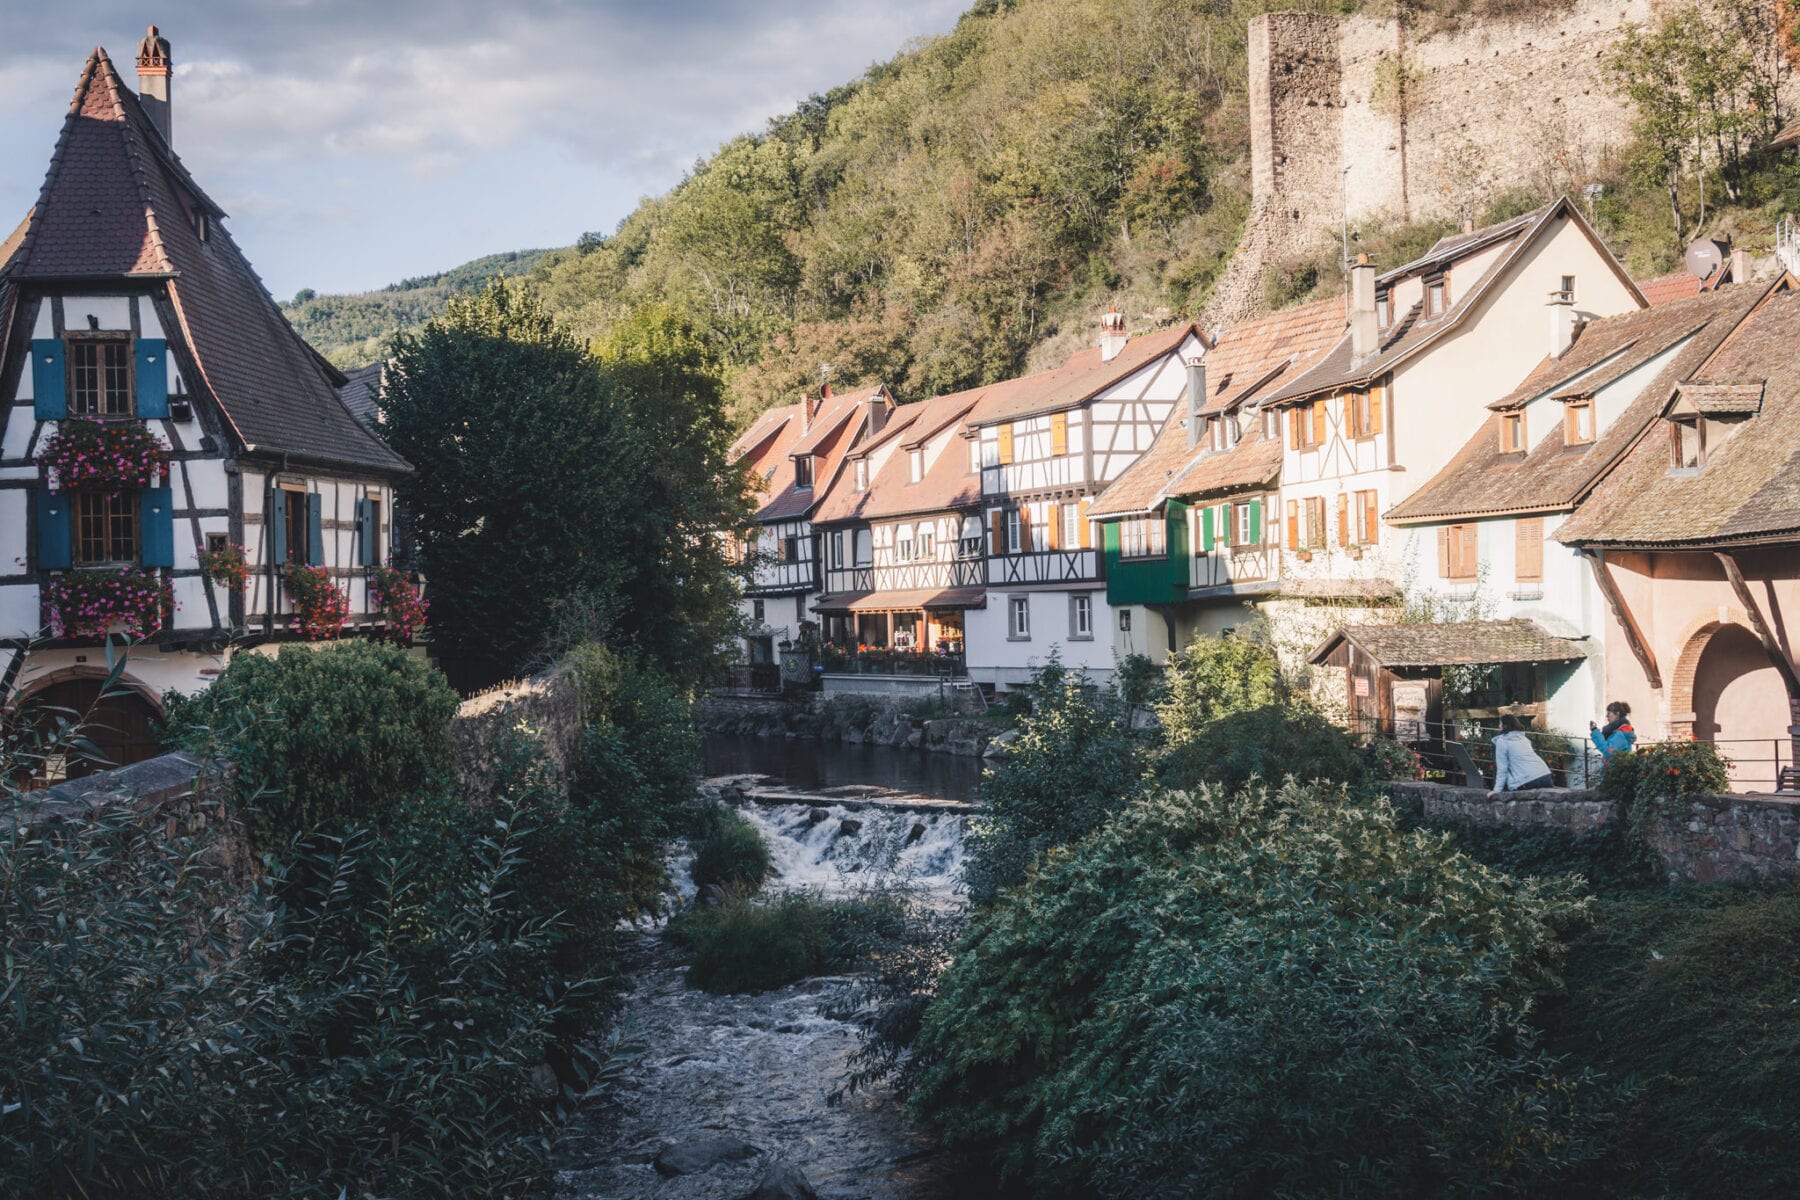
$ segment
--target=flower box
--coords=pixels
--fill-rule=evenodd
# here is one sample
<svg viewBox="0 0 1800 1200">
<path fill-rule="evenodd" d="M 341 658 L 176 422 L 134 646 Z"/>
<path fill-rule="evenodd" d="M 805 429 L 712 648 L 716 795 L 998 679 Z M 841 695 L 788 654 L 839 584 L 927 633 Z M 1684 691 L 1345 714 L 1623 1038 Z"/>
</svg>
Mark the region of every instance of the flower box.
<svg viewBox="0 0 1800 1200">
<path fill-rule="evenodd" d="M 241 544 L 227 542 L 217 549 L 198 548 L 197 559 L 201 570 L 214 581 L 233 590 L 241 590 L 246 586 L 248 575 L 248 553 Z"/>
<path fill-rule="evenodd" d="M 53 637 L 102 638 L 113 632 L 123 632 L 137 638 L 148 638 L 166 627 L 175 606 L 169 584 L 157 572 L 131 568 L 116 570 L 77 570 L 55 575 L 44 586 L 42 595 L 44 620 Z"/>
<path fill-rule="evenodd" d="M 46 439 L 37 456 L 37 463 L 55 489 L 113 492 L 154 487 L 167 471 L 169 449 L 159 438 L 140 422 L 104 422 L 89 418 L 74 418 L 63 421 L 55 434 Z"/>
<path fill-rule="evenodd" d="M 318 640 L 336 637 L 349 616 L 349 596 L 334 583 L 327 568 L 291 564 L 286 567 L 284 576 L 287 593 L 294 603 L 296 622 L 309 639 Z"/>
<path fill-rule="evenodd" d="M 374 567 L 370 576 L 370 586 L 373 599 L 388 621 L 388 637 L 403 645 L 409 645 L 424 628 L 428 603 L 406 573 L 389 566 Z"/>
</svg>

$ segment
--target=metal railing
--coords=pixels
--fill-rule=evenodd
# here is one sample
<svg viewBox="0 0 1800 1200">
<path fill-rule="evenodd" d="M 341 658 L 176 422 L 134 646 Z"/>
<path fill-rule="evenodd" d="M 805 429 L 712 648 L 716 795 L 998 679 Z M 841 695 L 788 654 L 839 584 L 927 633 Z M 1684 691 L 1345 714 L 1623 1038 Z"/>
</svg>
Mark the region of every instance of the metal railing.
<svg viewBox="0 0 1800 1200">
<path fill-rule="evenodd" d="M 1778 222 L 1776 228 L 1776 239 L 1775 250 L 1777 257 L 1787 271 L 1800 275 L 1800 224 L 1792 214 L 1786 214 Z"/>
<path fill-rule="evenodd" d="M 917 652 L 890 650 L 867 650 L 863 651 L 832 653 L 828 651 L 822 660 L 823 671 L 827 674 L 944 676 L 957 677 L 966 675 L 966 660 L 961 653 Z"/>
</svg>

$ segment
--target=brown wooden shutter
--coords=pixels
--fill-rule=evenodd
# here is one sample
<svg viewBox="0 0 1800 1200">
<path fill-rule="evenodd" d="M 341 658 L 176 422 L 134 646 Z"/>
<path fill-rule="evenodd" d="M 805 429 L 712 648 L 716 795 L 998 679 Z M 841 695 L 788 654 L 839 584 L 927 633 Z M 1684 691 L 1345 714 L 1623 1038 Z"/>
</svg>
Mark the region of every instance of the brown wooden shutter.
<svg viewBox="0 0 1800 1200">
<path fill-rule="evenodd" d="M 1051 550 L 1057 550 L 1060 546 L 1061 504 L 1053 501 L 1047 504 L 1048 519 L 1047 534 L 1047 548 Z"/>
<path fill-rule="evenodd" d="M 1034 551 L 1031 512 L 1028 506 L 1021 505 L 1018 509 L 1019 541 L 1019 548 L 1021 552 L 1029 552 Z"/>
<path fill-rule="evenodd" d="M 1312 441 L 1314 445 L 1323 445 L 1327 438 L 1327 421 L 1326 402 L 1321 400 L 1313 402 L 1311 415 L 1312 425 Z"/>
<path fill-rule="evenodd" d="M 1291 551 L 1300 549 L 1298 503 L 1295 499 L 1289 499 L 1286 504 L 1287 548 Z"/>
<path fill-rule="evenodd" d="M 1088 515 L 1091 501 L 1084 499 L 1078 505 L 1079 542 L 1081 549 L 1090 549 L 1092 540 L 1091 533 L 1091 526 Z"/>
<path fill-rule="evenodd" d="M 1288 409 L 1288 414 L 1289 449 L 1299 449 L 1301 444 L 1301 427 L 1302 413 L 1298 408 Z"/>
<path fill-rule="evenodd" d="M 1362 521 L 1363 527 L 1361 538 L 1363 544 L 1372 546 L 1378 543 L 1379 534 L 1378 491 L 1369 490 L 1361 493 L 1362 507 Z"/>
<path fill-rule="evenodd" d="M 1542 580 L 1543 518 L 1520 518 L 1516 523 L 1516 579 L 1521 582 L 1537 582 Z"/>
<path fill-rule="evenodd" d="M 1009 422 L 998 427 L 998 460 L 1001 465 L 1010 464 L 1013 460 L 1014 449 L 1013 442 L 1013 426 Z"/>
<path fill-rule="evenodd" d="M 1461 560 L 1461 578 L 1474 579 L 1479 572 L 1478 537 L 1478 526 L 1471 523 L 1460 527 L 1462 535 Z"/>
<path fill-rule="evenodd" d="M 1349 498 L 1348 494 L 1340 492 L 1337 498 L 1337 514 L 1338 538 L 1340 546 L 1347 546 L 1351 541 Z"/>
<path fill-rule="evenodd" d="M 1065 455 L 1068 451 L 1068 417 L 1066 413 L 1054 413 L 1051 418 L 1052 451 L 1054 455 Z"/>
<path fill-rule="evenodd" d="M 1452 579 L 1450 553 L 1450 529 L 1446 527 L 1440 527 L 1437 532 L 1438 552 L 1438 574 L 1441 579 Z"/>
<path fill-rule="evenodd" d="M 1384 427 L 1384 412 L 1388 390 L 1386 383 L 1371 386 L 1368 397 L 1368 427 L 1366 432 L 1371 435 L 1381 434 Z"/>
<path fill-rule="evenodd" d="M 992 554 L 998 556 L 1005 554 L 1006 550 L 1005 541 L 1005 515 L 1004 510 L 996 509 L 990 512 L 990 518 Z"/>
</svg>

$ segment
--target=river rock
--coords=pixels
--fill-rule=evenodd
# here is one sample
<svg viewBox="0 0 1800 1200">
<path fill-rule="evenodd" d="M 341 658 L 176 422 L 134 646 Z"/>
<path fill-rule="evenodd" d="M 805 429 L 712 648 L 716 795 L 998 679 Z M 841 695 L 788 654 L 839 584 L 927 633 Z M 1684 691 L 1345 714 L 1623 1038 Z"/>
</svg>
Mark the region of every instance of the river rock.
<svg viewBox="0 0 1800 1200">
<path fill-rule="evenodd" d="M 703 1172 L 722 1162 L 747 1160 L 761 1152 L 758 1148 L 730 1135 L 702 1134 L 666 1146 L 658 1153 L 653 1162 L 654 1169 L 665 1178 Z"/>
<path fill-rule="evenodd" d="M 1003 759 L 1010 755 L 1012 745 L 1021 737 L 1021 731 L 1017 729 L 1009 729 L 994 738 L 988 745 L 984 753 L 983 757 L 987 759 Z"/>
<path fill-rule="evenodd" d="M 841 821 L 839 832 L 840 836 L 854 836 L 861 832 L 863 823 L 860 819 L 846 818 Z"/>
<path fill-rule="evenodd" d="M 817 825 L 828 819 L 829 813 L 827 808 L 815 806 L 808 809 L 807 820 L 809 826 Z"/>
<path fill-rule="evenodd" d="M 915 822 L 911 827 L 908 833 L 905 844 L 911 845 L 919 841 L 927 832 L 927 827 L 922 823 Z"/>
<path fill-rule="evenodd" d="M 777 1159 L 769 1164 L 756 1187 L 744 1195 L 740 1200 L 819 1200 L 818 1194 L 800 1169 L 783 1159 Z"/>
</svg>

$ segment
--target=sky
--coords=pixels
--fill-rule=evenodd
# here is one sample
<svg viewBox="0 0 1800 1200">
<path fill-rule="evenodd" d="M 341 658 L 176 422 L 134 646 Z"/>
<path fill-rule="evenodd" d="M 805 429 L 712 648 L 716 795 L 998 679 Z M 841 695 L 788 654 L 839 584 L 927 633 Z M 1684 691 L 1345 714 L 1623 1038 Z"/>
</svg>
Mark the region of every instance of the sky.
<svg viewBox="0 0 1800 1200">
<path fill-rule="evenodd" d="M 79 1 L 9 5 L 0 53 L 0 225 L 9 228 L 34 202 L 83 63 L 94 45 L 104 46 L 128 82 L 134 82 L 135 45 L 152 19 L 172 44 L 174 146 L 193 175 L 229 215 L 227 225 L 278 299 L 307 286 L 322 293 L 367 290 L 503 250 L 570 245 L 585 231 L 610 232 L 642 196 L 663 193 L 720 144 L 891 57 L 912 40 L 948 32 L 969 0 L 543 0 L 530 4 L 457 0 L 155 0 L 152 5 Z"/>
</svg>

